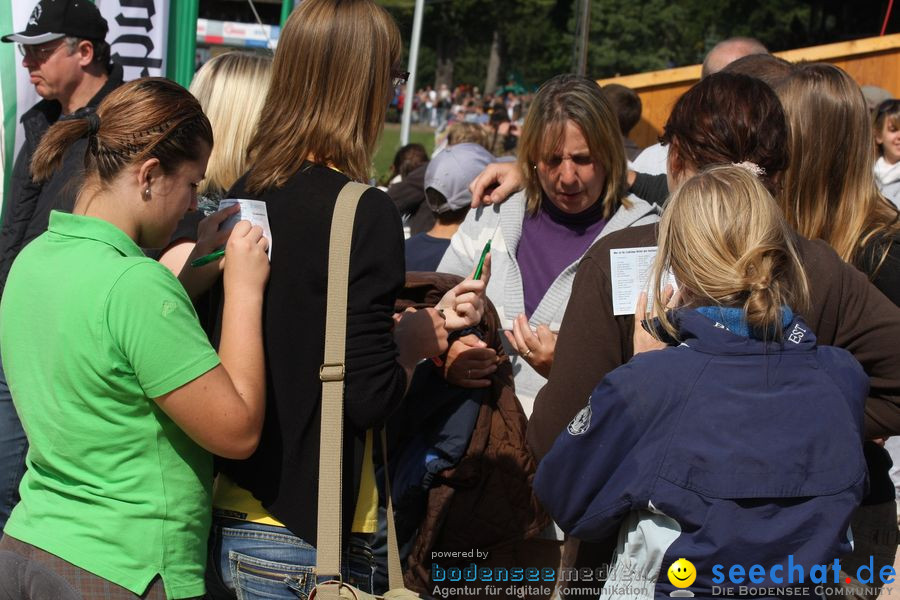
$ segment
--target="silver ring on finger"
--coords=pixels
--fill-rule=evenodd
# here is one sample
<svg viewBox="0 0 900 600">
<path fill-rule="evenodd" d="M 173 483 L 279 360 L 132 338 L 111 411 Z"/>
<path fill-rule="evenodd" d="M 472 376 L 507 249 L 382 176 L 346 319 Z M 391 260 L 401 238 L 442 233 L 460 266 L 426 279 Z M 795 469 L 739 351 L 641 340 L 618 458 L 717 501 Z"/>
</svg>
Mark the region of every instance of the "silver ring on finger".
<svg viewBox="0 0 900 600">
<path fill-rule="evenodd" d="M 467 375 L 466 379 L 471 379 L 471 369 L 467 369 L 466 375 Z"/>
</svg>

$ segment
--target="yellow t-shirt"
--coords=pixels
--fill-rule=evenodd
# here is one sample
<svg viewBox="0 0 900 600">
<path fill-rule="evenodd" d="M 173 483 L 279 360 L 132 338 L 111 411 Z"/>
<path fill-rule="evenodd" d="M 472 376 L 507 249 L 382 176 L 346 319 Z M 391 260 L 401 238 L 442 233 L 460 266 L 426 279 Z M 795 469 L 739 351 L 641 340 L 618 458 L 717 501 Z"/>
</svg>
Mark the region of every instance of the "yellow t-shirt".
<svg viewBox="0 0 900 600">
<path fill-rule="evenodd" d="M 216 516 L 220 516 L 262 524 L 284 527 L 282 523 L 272 516 L 250 492 L 239 486 L 221 472 L 216 479 L 213 495 L 213 505 Z M 359 533 L 373 533 L 377 531 L 378 495 L 375 480 L 373 454 L 373 433 L 370 429 L 366 434 L 360 486 L 351 531 Z"/>
<path fill-rule="evenodd" d="M 366 435 L 359 493 L 355 510 L 351 531 L 361 533 L 373 533 L 377 531 L 378 523 L 378 492 L 375 483 L 375 476 L 373 456 L 373 430 L 367 430 Z"/>
</svg>

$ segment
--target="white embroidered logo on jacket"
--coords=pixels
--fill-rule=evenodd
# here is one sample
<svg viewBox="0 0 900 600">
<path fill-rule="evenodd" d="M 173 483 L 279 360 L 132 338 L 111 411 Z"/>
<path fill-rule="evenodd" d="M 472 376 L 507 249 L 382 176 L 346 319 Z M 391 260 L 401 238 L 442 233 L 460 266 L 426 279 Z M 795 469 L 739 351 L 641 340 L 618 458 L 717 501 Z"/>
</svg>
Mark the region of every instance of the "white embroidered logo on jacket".
<svg viewBox="0 0 900 600">
<path fill-rule="evenodd" d="M 591 408 L 589 404 L 579 412 L 570 423 L 567 428 L 569 433 L 574 436 L 583 434 L 590 428 L 591 414 Z"/>
</svg>

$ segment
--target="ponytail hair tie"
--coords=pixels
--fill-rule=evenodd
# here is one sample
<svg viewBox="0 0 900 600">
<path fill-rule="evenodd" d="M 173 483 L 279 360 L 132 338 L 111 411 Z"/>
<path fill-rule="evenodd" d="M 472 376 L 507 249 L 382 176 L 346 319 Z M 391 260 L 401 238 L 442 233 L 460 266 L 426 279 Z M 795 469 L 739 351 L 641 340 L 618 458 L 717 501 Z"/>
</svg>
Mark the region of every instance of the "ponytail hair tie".
<svg viewBox="0 0 900 600">
<path fill-rule="evenodd" d="M 758 177 L 764 176 L 766 174 L 766 170 L 755 163 L 751 161 L 745 161 L 737 163 L 732 163 L 732 165 L 743 169 Z"/>
<path fill-rule="evenodd" d="M 84 117 L 88 124 L 87 137 L 95 136 L 99 132 L 100 126 L 100 119 L 98 115 L 93 111 L 89 111 Z"/>
</svg>

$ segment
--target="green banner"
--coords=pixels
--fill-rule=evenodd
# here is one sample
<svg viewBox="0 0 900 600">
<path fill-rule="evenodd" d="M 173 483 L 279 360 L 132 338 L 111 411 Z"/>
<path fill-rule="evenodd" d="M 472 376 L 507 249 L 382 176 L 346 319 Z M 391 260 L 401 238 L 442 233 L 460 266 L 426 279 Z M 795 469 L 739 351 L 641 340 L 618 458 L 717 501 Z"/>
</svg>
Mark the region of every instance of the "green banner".
<svg viewBox="0 0 900 600">
<path fill-rule="evenodd" d="M 199 5 L 199 0 L 171 0 L 169 7 L 170 15 L 169 19 L 168 46 L 166 69 L 166 76 L 185 87 L 189 86 L 195 70 L 196 36 Z"/>
<path fill-rule="evenodd" d="M 283 28 L 287 19 L 293 10 L 295 5 L 294 0 L 282 0 L 282 8 L 280 20 L 280 24 L 281 28 Z"/>
</svg>

